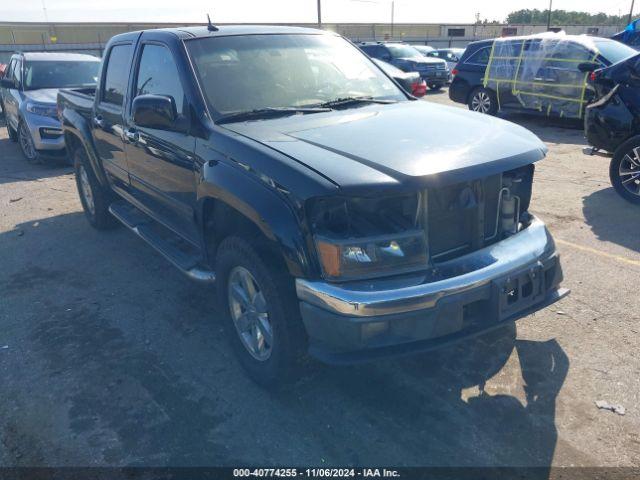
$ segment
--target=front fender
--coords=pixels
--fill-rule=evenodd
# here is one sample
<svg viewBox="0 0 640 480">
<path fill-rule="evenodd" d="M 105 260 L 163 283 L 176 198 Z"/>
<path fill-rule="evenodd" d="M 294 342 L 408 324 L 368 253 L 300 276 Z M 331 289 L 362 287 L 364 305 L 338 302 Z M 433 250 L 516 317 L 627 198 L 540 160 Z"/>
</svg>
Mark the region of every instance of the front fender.
<svg viewBox="0 0 640 480">
<path fill-rule="evenodd" d="M 207 200 L 211 199 L 222 202 L 240 213 L 250 221 L 271 241 L 278 247 L 290 273 L 296 277 L 309 277 L 311 269 L 310 257 L 306 242 L 304 224 L 302 220 L 302 204 L 277 187 L 270 178 L 231 164 L 225 161 L 210 161 L 202 163 L 201 178 L 198 187 L 198 214 L 200 219 L 204 219 Z"/>
<path fill-rule="evenodd" d="M 91 128 L 87 119 L 74 110 L 68 108 L 64 108 L 61 115 L 62 126 L 66 141 L 67 135 L 73 135 L 79 142 L 85 150 L 92 168 L 98 181 L 104 186 L 108 186 L 108 181 L 105 173 L 103 169 L 92 138 Z"/>
</svg>

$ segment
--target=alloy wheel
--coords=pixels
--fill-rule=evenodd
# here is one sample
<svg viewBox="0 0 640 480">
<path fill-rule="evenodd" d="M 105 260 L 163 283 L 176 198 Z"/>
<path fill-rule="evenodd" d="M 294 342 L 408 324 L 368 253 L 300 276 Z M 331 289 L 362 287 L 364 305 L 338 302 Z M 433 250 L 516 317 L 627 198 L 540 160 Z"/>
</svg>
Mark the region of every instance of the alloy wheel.
<svg viewBox="0 0 640 480">
<path fill-rule="evenodd" d="M 636 147 L 624 156 L 619 166 L 619 175 L 622 186 L 630 193 L 636 196 L 640 196 L 640 147 Z"/>
<path fill-rule="evenodd" d="M 28 161 L 33 161 L 37 158 L 37 154 L 33 140 L 29 131 L 24 122 L 21 122 L 19 129 L 19 140 L 20 146 L 24 154 Z"/>
<path fill-rule="evenodd" d="M 478 91 L 472 99 L 472 110 L 478 112 L 482 113 L 486 113 L 490 111 L 491 105 L 491 100 L 488 94 L 483 91 Z"/>
<path fill-rule="evenodd" d="M 227 288 L 228 302 L 231 316 L 237 332 L 244 347 L 256 360 L 265 361 L 271 356 L 273 344 L 273 330 L 269 316 L 267 303 L 259 284 L 249 270 L 238 265 L 230 271 Z"/>
</svg>

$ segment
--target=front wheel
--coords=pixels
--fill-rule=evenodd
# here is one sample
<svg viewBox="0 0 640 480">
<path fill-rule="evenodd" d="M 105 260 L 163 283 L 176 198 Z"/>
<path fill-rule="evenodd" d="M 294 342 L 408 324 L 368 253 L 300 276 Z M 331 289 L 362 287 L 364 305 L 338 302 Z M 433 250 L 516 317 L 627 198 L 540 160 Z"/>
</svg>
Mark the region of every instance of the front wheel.
<svg viewBox="0 0 640 480">
<path fill-rule="evenodd" d="M 294 376 L 298 361 L 303 355 L 306 342 L 293 281 L 284 267 L 273 261 L 273 256 L 266 252 L 261 253 L 258 245 L 239 237 L 227 237 L 219 246 L 216 257 L 217 290 L 219 301 L 227 318 L 226 328 L 238 359 L 251 378 L 263 387 L 274 388 Z"/>
<path fill-rule="evenodd" d="M 495 93 L 492 91 L 483 87 L 476 87 L 471 94 L 468 101 L 468 108 L 473 111 L 490 115 L 495 115 L 498 110 L 497 99 Z"/>
<path fill-rule="evenodd" d="M 40 163 L 40 156 L 38 152 L 35 147 L 33 139 L 26 122 L 21 121 L 18 126 L 18 141 L 22 152 L 27 161 L 31 163 Z"/>
<path fill-rule="evenodd" d="M 636 204 L 640 204 L 640 137 L 634 137 L 621 145 L 615 152 L 610 165 L 610 178 L 612 185 L 619 195 L 629 202 Z"/>
</svg>

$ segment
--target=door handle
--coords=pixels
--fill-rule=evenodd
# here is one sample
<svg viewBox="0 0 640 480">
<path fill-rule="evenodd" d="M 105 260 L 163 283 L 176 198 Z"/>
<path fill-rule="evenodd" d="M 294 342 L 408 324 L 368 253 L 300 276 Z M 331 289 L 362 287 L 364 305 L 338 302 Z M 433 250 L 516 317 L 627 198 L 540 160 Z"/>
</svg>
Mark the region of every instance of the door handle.
<svg viewBox="0 0 640 480">
<path fill-rule="evenodd" d="M 93 118 L 93 122 L 95 126 L 100 128 L 104 128 L 105 124 L 104 120 L 102 116 L 98 115 Z"/>
<path fill-rule="evenodd" d="M 137 143 L 139 139 L 139 133 L 135 130 L 130 129 L 125 131 L 125 135 L 126 139 L 132 143 Z"/>
</svg>

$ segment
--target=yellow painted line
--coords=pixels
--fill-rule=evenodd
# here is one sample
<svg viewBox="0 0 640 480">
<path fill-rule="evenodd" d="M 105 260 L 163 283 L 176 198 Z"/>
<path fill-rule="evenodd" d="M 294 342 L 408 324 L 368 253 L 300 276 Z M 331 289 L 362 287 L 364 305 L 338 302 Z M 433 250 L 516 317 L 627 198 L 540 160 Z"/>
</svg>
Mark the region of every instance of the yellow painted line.
<svg viewBox="0 0 640 480">
<path fill-rule="evenodd" d="M 636 260 L 629 259 L 618 255 L 612 254 L 599 250 L 585 246 L 577 244 L 571 242 L 556 238 L 555 242 L 559 244 L 564 245 L 583 251 L 614 260 L 624 263 L 640 267 L 640 261 Z"/>
</svg>

